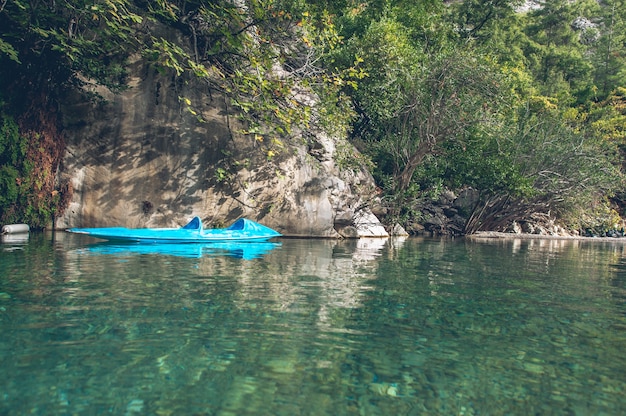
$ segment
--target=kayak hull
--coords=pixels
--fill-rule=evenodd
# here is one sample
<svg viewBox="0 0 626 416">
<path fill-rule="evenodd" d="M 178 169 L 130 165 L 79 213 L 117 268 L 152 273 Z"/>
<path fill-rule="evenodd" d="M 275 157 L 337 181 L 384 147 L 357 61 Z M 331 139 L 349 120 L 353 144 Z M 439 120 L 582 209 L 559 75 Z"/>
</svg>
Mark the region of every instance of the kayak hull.
<svg viewBox="0 0 626 416">
<path fill-rule="evenodd" d="M 141 243 L 156 243 L 165 244 L 190 243 L 250 242 L 262 241 L 281 236 L 277 231 L 250 220 L 242 218 L 236 221 L 228 228 L 216 229 L 203 229 L 201 221 L 198 217 L 194 217 L 188 224 L 180 228 L 142 228 L 134 229 L 122 227 L 87 228 L 73 228 L 66 230 L 71 233 L 81 234 L 110 241 Z"/>
</svg>

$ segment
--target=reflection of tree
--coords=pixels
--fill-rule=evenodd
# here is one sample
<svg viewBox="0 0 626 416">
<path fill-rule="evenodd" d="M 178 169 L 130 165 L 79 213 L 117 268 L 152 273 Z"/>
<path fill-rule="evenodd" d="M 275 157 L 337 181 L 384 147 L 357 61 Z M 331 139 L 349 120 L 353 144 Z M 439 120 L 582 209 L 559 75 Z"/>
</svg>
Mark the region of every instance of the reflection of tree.
<svg viewBox="0 0 626 416">
<path fill-rule="evenodd" d="M 490 240 L 479 242 L 446 239 L 440 240 L 426 239 L 417 244 L 412 240 L 404 246 L 393 262 L 381 262 L 369 296 L 352 321 L 353 329 L 369 333 L 368 348 L 362 348 L 355 371 L 355 395 L 373 398 L 385 404 L 395 396 L 413 397 L 413 405 L 424 413 L 454 414 L 463 408 L 470 409 L 469 401 L 480 400 L 484 402 L 483 411 L 501 413 L 527 412 L 533 408 L 528 398 L 541 396 L 556 385 L 566 389 L 569 380 L 582 376 L 561 365 L 558 357 L 567 357 L 566 362 L 577 362 L 576 353 L 597 349 L 592 346 L 606 324 L 608 302 L 603 301 L 611 273 L 609 264 L 624 256 L 624 245 L 620 243 L 600 247 L 593 243 L 567 240 Z M 519 383 L 525 384 L 526 393 L 516 393 Z M 589 390 L 598 390 L 592 381 Z"/>
</svg>

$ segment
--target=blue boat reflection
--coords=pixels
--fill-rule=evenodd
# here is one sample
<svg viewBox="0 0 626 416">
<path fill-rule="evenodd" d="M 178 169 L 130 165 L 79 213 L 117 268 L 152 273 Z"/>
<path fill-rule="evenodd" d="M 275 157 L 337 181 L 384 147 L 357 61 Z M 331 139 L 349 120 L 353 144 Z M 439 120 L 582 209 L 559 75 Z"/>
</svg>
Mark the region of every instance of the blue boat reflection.
<svg viewBox="0 0 626 416">
<path fill-rule="evenodd" d="M 247 242 L 197 243 L 175 244 L 124 244 L 116 243 L 103 242 L 93 244 L 79 250 L 81 252 L 99 255 L 113 255 L 117 256 L 140 255 L 154 255 L 173 256 L 191 258 L 198 258 L 210 256 L 225 256 L 249 260 L 260 258 L 271 251 L 281 246 L 281 243 L 273 242 Z"/>
</svg>

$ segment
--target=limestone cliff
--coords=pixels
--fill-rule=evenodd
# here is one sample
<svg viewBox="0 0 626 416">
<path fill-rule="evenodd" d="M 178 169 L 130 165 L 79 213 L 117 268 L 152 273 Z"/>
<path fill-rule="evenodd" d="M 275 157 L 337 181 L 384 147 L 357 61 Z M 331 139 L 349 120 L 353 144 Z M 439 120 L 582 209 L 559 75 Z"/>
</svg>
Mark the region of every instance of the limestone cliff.
<svg viewBox="0 0 626 416">
<path fill-rule="evenodd" d="M 73 189 L 73 196 L 69 206 L 55 224 L 57 228 L 111 226 L 144 227 L 166 227 L 182 225 L 192 216 L 199 215 L 208 226 L 223 226 L 240 217 L 256 220 L 289 236 L 337 237 L 342 228 L 349 227 L 348 235 L 386 236 L 381 225 L 366 206 L 374 197 L 374 181 L 365 169 L 339 169 L 336 160 L 339 148 L 356 152 L 343 138 L 330 138 L 321 131 L 305 131 L 269 160 L 251 137 L 240 133 L 241 128 L 227 98 L 220 93 L 181 77 L 163 75 L 138 58 L 129 68 L 129 89 L 115 95 L 99 86 L 97 91 L 104 100 L 85 100 L 83 96 L 67 97 L 62 112 L 67 149 L 59 175 L 61 180 L 70 179 Z M 187 97 L 204 105 L 200 110 L 203 122 L 187 110 L 181 96 Z"/>
</svg>

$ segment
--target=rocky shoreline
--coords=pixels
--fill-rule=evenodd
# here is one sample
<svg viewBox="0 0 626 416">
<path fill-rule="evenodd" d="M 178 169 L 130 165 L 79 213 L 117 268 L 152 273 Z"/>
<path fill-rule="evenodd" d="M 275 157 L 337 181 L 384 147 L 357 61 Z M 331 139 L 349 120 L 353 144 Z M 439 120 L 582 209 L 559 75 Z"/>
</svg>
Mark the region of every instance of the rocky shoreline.
<svg viewBox="0 0 626 416">
<path fill-rule="evenodd" d="M 626 243 L 626 237 L 596 237 L 584 236 L 562 235 L 549 235 L 539 234 L 517 233 L 513 233 L 489 231 L 482 231 L 472 234 L 466 235 L 465 238 L 472 239 L 539 239 L 562 240 L 590 241 L 595 242 L 611 242 Z"/>
</svg>

